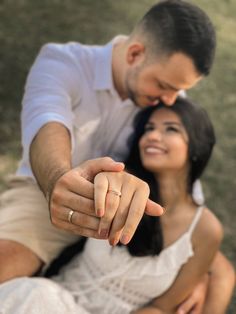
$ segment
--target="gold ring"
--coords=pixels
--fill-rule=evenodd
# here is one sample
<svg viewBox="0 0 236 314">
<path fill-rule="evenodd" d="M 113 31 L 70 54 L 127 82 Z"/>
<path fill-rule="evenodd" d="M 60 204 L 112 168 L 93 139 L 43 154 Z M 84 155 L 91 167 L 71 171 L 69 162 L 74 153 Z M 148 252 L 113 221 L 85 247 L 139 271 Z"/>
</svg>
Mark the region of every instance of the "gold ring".
<svg viewBox="0 0 236 314">
<path fill-rule="evenodd" d="M 117 190 L 115 190 L 109 189 L 108 192 L 112 193 L 117 196 L 121 197 L 121 192 Z"/>
<path fill-rule="evenodd" d="M 68 214 L 68 222 L 71 223 L 72 223 L 72 217 L 74 213 L 73 209 L 72 211 L 71 209 Z"/>
</svg>

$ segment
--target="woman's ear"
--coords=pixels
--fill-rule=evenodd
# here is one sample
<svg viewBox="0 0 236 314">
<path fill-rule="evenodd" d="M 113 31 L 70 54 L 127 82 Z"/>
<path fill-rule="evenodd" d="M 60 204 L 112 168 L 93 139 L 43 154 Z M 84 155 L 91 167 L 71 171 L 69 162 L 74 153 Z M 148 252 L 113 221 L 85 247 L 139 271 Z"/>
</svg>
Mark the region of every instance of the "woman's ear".
<svg viewBox="0 0 236 314">
<path fill-rule="evenodd" d="M 134 65 L 139 64 L 143 62 L 145 58 L 145 47 L 142 43 L 138 42 L 133 42 L 128 46 L 127 51 L 126 60 L 129 66 L 130 65 Z"/>
</svg>

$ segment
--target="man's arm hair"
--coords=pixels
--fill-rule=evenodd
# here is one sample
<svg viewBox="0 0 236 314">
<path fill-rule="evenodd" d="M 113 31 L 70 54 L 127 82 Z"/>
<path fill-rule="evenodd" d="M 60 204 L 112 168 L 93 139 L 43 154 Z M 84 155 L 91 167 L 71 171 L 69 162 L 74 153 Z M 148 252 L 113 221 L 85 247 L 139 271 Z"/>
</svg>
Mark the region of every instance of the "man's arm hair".
<svg viewBox="0 0 236 314">
<path fill-rule="evenodd" d="M 32 170 L 37 181 L 39 186 L 49 201 L 49 199 L 55 183 L 62 175 L 71 169 L 71 141 L 69 132 L 66 127 L 59 123 L 55 122 L 50 122 L 43 126 L 39 131 L 33 140 L 30 147 L 30 159 Z"/>
</svg>

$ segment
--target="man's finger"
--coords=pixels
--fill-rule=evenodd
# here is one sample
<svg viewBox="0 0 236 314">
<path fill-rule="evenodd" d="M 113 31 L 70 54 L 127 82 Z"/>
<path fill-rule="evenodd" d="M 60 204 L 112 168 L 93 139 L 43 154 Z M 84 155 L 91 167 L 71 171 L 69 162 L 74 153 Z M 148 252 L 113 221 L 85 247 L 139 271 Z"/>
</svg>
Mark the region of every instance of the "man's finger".
<svg viewBox="0 0 236 314">
<path fill-rule="evenodd" d="M 77 235 L 99 239 L 102 239 L 102 237 L 98 234 L 97 230 L 95 230 L 79 226 L 72 224 L 68 222 L 58 221 L 56 226 L 61 229 L 69 231 Z"/>
<path fill-rule="evenodd" d="M 78 168 L 80 175 L 90 181 L 93 181 L 94 177 L 100 172 L 104 171 L 115 172 L 123 171 L 124 169 L 124 164 L 120 162 L 117 162 L 112 159 L 108 157 L 105 157 L 101 158 L 90 160 L 86 162 L 79 167 Z"/>
</svg>

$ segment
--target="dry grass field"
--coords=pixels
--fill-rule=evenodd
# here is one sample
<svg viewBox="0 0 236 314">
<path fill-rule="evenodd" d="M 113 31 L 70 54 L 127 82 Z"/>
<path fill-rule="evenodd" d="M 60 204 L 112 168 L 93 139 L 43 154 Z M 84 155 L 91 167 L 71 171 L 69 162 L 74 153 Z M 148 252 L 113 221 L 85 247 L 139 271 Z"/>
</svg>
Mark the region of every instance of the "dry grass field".
<svg viewBox="0 0 236 314">
<path fill-rule="evenodd" d="M 89 44 L 107 43 L 115 34 L 121 33 L 128 34 L 134 24 L 155 1 L 151 0 L 138 1 L 134 0 L 102 0 L 98 1 L 88 0 L 0 0 L 0 40 L 1 44 L 0 55 L 0 190 L 4 189 L 6 175 L 14 172 L 21 154 L 20 135 L 20 120 L 21 100 L 27 73 L 38 51 L 43 44 L 51 41 L 56 42 L 79 41 Z M 214 23 L 217 31 L 218 45 L 216 59 L 211 75 L 189 93 L 191 97 L 206 107 L 215 125 L 217 136 L 217 145 L 207 171 L 202 180 L 208 206 L 213 210 L 223 223 L 225 231 L 225 237 L 222 247 L 223 252 L 236 264 L 236 173 L 236 82 L 236 0 L 193 0 L 192 2 L 197 4 L 208 12 Z M 234 297 L 228 313 L 236 313 L 236 297 Z"/>
</svg>

